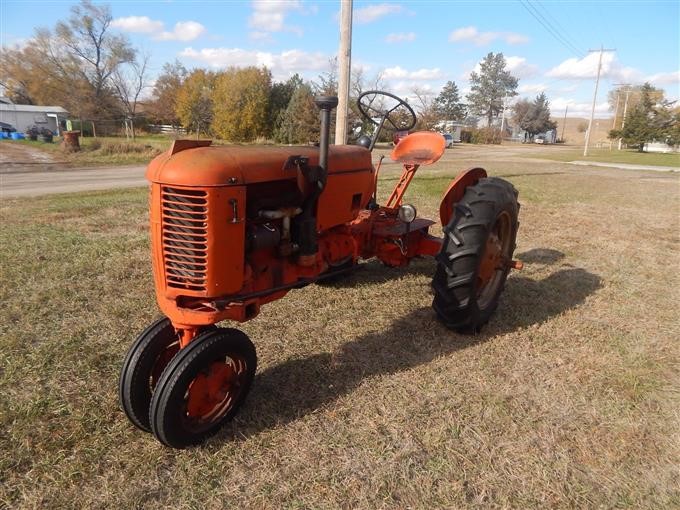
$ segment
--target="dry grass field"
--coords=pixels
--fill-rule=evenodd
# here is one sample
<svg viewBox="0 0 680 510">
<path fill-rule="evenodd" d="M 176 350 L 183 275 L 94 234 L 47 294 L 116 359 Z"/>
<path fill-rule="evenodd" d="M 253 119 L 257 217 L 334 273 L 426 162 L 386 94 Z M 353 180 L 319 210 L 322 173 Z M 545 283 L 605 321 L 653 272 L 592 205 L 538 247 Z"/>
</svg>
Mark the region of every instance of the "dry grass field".
<svg viewBox="0 0 680 510">
<path fill-rule="evenodd" d="M 345 281 L 331 286 L 309 286 L 265 307 L 259 317 L 242 326 L 258 347 L 259 367 L 252 393 L 238 418 L 204 446 L 183 451 L 168 450 L 129 424 L 116 402 L 119 366 L 136 333 L 157 316 L 149 265 L 146 190 L 100 192 L 6 201 L 1 205 L 0 260 L 0 508 L 311 508 L 315 509 L 552 508 L 680 508 L 680 180 L 677 174 L 599 169 L 524 158 L 501 148 L 455 147 L 438 164 L 420 171 L 409 194 L 421 213 L 435 218 L 440 195 L 459 169 L 478 163 L 517 186 L 522 205 L 516 258 L 525 261 L 525 270 L 511 274 L 497 314 L 479 336 L 460 336 L 441 327 L 430 308 L 433 262 L 424 258 L 405 270 L 388 269 L 370 261 Z M 381 190 L 395 183 L 395 166 L 383 172 Z"/>
</svg>

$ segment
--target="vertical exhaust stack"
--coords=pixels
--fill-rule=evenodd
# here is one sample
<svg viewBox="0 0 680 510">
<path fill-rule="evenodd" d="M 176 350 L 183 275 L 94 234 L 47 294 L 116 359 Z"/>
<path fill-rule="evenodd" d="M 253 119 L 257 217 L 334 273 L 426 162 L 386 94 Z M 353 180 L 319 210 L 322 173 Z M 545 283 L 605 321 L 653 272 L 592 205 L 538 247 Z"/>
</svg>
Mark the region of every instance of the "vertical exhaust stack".
<svg viewBox="0 0 680 510">
<path fill-rule="evenodd" d="M 321 111 L 321 123 L 320 144 L 319 165 L 322 169 L 323 173 L 327 175 L 327 168 L 329 144 L 331 111 L 338 105 L 338 98 L 335 96 L 320 96 L 314 99 L 317 106 Z"/>
<path fill-rule="evenodd" d="M 308 167 L 306 172 L 303 172 L 312 186 L 312 190 L 304 201 L 301 214 L 295 219 L 295 223 L 300 250 L 298 260 L 298 264 L 305 266 L 315 265 L 318 249 L 316 223 L 316 211 L 318 200 L 325 186 L 328 173 L 328 161 L 331 111 L 338 105 L 338 98 L 334 96 L 320 96 L 314 100 L 321 113 L 321 124 L 320 139 L 319 162 L 316 171 Z"/>
</svg>

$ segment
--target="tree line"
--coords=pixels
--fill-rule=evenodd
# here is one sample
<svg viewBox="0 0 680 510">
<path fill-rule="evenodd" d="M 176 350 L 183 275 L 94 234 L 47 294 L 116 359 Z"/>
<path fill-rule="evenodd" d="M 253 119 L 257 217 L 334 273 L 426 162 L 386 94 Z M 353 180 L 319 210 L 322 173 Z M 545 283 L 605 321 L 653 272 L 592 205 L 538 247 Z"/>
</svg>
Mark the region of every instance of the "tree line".
<svg viewBox="0 0 680 510">
<path fill-rule="evenodd" d="M 189 71 L 178 62 L 166 64 L 154 84 L 150 99 L 144 97 L 149 84 L 149 56 L 134 49 L 128 37 L 111 31 L 112 16 L 110 6 L 84 0 L 72 7 L 67 20 L 58 21 L 53 28 L 38 28 L 30 42 L 21 47 L 0 49 L 0 84 L 15 103 L 26 104 L 61 105 L 76 118 L 87 120 L 124 122 L 134 130 L 134 120 L 142 114 L 153 122 L 182 126 L 193 132 L 209 134 L 233 141 L 248 141 L 263 137 L 286 143 L 299 143 L 314 140 L 317 135 L 317 111 L 312 100 L 316 94 L 337 94 L 336 61 L 329 62 L 329 69 L 315 80 L 305 81 L 297 74 L 282 82 L 273 81 L 271 71 L 264 67 L 229 68 L 219 71 L 196 69 Z M 432 129 L 441 121 L 471 121 L 478 116 L 486 118 L 489 127 L 503 109 L 503 102 L 516 94 L 518 80 L 511 75 L 502 54 L 489 53 L 481 63 L 479 71 L 471 74 L 471 91 L 464 103 L 455 82 L 449 81 L 436 97 L 414 88 L 415 104 L 419 119 L 417 129 Z M 351 95 L 354 100 L 363 90 L 384 88 L 381 74 L 369 81 L 360 70 L 352 75 Z M 351 99 L 350 122 L 354 125 L 363 122 Z"/>
</svg>

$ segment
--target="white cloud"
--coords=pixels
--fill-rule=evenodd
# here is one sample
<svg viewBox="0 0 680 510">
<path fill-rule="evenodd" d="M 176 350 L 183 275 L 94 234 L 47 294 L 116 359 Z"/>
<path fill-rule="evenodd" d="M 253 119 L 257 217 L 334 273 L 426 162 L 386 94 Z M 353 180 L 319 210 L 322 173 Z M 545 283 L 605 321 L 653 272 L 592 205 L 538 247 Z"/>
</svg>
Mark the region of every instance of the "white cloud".
<svg viewBox="0 0 680 510">
<path fill-rule="evenodd" d="M 536 84 L 525 84 L 521 85 L 518 89 L 520 93 L 529 94 L 538 94 L 544 92 L 548 89 L 547 85 L 541 83 Z"/>
<path fill-rule="evenodd" d="M 566 60 L 547 72 L 546 76 L 551 78 L 581 80 L 588 79 L 595 79 L 597 75 L 598 63 L 600 57 L 599 52 L 595 52 L 589 54 L 582 59 L 572 58 Z M 601 77 L 624 81 L 634 82 L 639 80 L 640 76 L 639 71 L 629 67 L 622 66 L 613 52 L 606 52 L 602 54 L 602 64 Z"/>
<path fill-rule="evenodd" d="M 648 82 L 653 85 L 676 84 L 674 85 L 680 84 L 680 70 L 678 71 L 657 73 L 644 78 L 644 82 Z"/>
<path fill-rule="evenodd" d="M 391 33 L 386 36 L 385 41 L 389 43 L 408 42 L 413 42 L 416 38 L 416 34 L 413 32 L 406 33 Z"/>
<path fill-rule="evenodd" d="M 538 66 L 528 63 L 526 58 L 517 56 L 505 56 L 506 65 L 506 69 L 511 72 L 511 74 L 517 78 L 524 79 L 535 75 L 538 71 Z"/>
<path fill-rule="evenodd" d="M 409 71 L 398 66 L 395 66 L 384 70 L 382 74 L 383 78 L 387 80 L 394 79 L 406 79 L 420 81 L 436 80 L 444 76 L 439 68 L 428 69 L 424 68 L 414 71 Z"/>
<path fill-rule="evenodd" d="M 164 31 L 154 38 L 160 40 L 165 40 L 190 41 L 195 39 L 205 33 L 206 29 L 202 24 L 194 21 L 183 21 L 175 24 L 175 26 L 172 32 Z"/>
<path fill-rule="evenodd" d="M 478 46 L 485 46 L 498 39 L 504 40 L 507 44 L 514 45 L 527 43 L 529 40 L 528 36 L 512 32 L 480 32 L 474 25 L 457 29 L 450 33 L 449 38 L 449 42 L 456 42 L 465 41 L 473 43 Z"/>
<path fill-rule="evenodd" d="M 146 16 L 130 16 L 128 17 L 123 17 L 112 20 L 111 25 L 113 27 L 124 31 L 138 33 L 145 33 L 150 34 L 159 32 L 163 30 L 164 26 L 163 21 L 153 20 Z"/>
<path fill-rule="evenodd" d="M 130 16 L 112 19 L 111 26 L 127 32 L 150 34 L 155 40 L 170 40 L 189 41 L 197 38 L 206 32 L 205 27 L 200 23 L 193 21 L 181 21 L 175 24 L 173 31 L 164 31 L 164 22 L 157 20 L 153 20 L 146 16 Z"/>
<path fill-rule="evenodd" d="M 578 101 L 571 98 L 558 97 L 550 99 L 550 107 L 553 118 L 563 115 L 564 112 L 568 105 L 568 117 L 580 117 L 589 118 L 592 106 L 591 102 Z M 611 114 L 609 104 L 607 101 L 602 101 L 596 104 L 595 113 L 595 117 L 600 118 L 610 118 Z"/>
<path fill-rule="evenodd" d="M 279 32 L 291 32 L 300 36 L 304 33 L 301 27 L 291 25 L 286 22 L 286 16 L 292 11 L 304 12 L 301 2 L 297 0 L 293 1 L 254 0 L 252 3 L 253 11 L 248 22 L 249 27 L 256 30 L 250 36 L 261 39 L 267 39 L 256 34 Z M 316 12 L 314 8 L 310 12 Z"/>
<path fill-rule="evenodd" d="M 394 3 L 384 3 L 371 5 L 354 10 L 354 19 L 357 23 L 362 24 L 370 23 L 385 16 L 392 14 L 402 13 L 404 9 L 402 5 Z"/>
<path fill-rule="evenodd" d="M 329 56 L 319 52 L 312 53 L 299 50 L 289 50 L 279 53 L 275 53 L 235 48 L 204 48 L 198 51 L 190 47 L 180 52 L 180 56 L 201 62 L 215 68 L 258 66 L 265 66 L 271 70 L 275 78 L 279 78 L 293 72 L 317 71 L 326 70 L 328 66 Z"/>
</svg>

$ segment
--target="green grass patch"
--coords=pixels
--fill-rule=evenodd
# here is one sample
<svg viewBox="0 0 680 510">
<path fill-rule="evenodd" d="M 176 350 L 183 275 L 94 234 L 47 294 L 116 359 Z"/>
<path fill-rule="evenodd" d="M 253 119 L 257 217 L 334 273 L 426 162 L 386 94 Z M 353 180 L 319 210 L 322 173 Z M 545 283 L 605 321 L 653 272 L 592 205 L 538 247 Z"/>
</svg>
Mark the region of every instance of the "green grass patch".
<svg viewBox="0 0 680 510">
<path fill-rule="evenodd" d="M 538 153 L 527 152 L 526 156 L 565 162 L 574 161 L 586 161 L 643 165 L 676 167 L 680 167 L 680 153 L 643 153 L 633 150 L 625 150 L 591 149 L 587 157 L 583 157 L 583 149 L 564 149 L 556 147 L 552 150 L 545 150 Z"/>
</svg>

